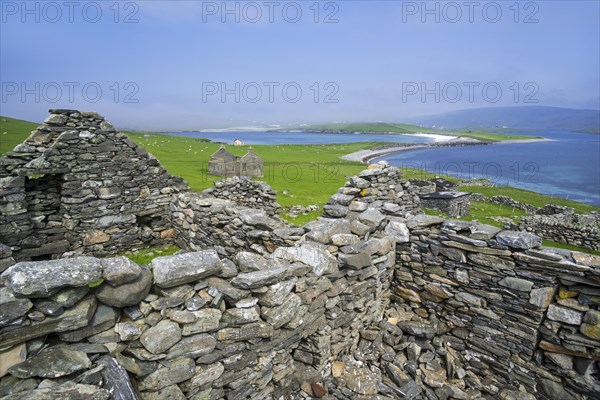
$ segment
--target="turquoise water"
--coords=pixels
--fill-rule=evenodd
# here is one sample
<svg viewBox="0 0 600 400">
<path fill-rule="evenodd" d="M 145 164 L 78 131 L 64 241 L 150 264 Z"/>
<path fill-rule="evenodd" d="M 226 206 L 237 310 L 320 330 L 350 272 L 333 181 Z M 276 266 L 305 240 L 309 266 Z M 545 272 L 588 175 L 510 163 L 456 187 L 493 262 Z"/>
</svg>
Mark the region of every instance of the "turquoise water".
<svg viewBox="0 0 600 400">
<path fill-rule="evenodd" d="M 542 142 L 428 149 L 420 149 L 397 153 L 374 160 L 378 161 L 384 159 L 396 166 L 425 169 L 430 172 L 466 178 L 488 178 L 498 185 L 511 186 L 600 206 L 600 135 L 569 132 L 556 132 L 520 133 L 543 136 L 554 141 Z"/>
</svg>

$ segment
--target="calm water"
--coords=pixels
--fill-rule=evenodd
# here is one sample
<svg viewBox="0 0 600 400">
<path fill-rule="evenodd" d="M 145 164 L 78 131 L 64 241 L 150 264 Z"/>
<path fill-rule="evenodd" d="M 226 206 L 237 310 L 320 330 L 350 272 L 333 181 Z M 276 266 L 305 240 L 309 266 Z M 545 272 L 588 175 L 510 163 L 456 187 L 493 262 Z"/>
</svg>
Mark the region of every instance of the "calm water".
<svg viewBox="0 0 600 400">
<path fill-rule="evenodd" d="M 434 173 L 447 174 L 464 178 L 487 178 L 499 185 L 507 185 L 574 200 L 600 206 L 600 135 L 565 132 L 541 132 L 536 134 L 556 141 L 530 143 L 429 149 L 409 151 L 381 157 L 394 165 L 404 167 L 414 167 L 424 169 Z"/>
<path fill-rule="evenodd" d="M 202 138 L 206 138 L 218 142 L 224 142 L 230 144 L 236 139 L 240 139 L 247 144 L 323 144 L 340 143 L 363 142 L 427 142 L 431 141 L 430 139 L 408 135 L 357 134 L 344 134 L 322 133 L 300 132 L 272 132 L 259 131 L 255 132 L 186 132 L 168 133 L 169 135 Z"/>
</svg>

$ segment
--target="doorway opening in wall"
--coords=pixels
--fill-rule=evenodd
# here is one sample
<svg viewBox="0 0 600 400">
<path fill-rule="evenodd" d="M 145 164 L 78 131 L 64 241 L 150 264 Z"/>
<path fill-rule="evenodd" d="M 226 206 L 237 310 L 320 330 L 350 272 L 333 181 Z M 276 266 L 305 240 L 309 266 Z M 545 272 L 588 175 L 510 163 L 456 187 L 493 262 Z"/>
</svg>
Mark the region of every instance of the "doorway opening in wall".
<svg viewBox="0 0 600 400">
<path fill-rule="evenodd" d="M 63 211 L 61 201 L 63 176 L 59 174 L 29 174 L 25 180 L 25 190 L 28 216 L 32 229 L 31 234 L 20 242 L 24 254 L 33 260 L 46 260 L 58 257 L 69 249 L 69 244 L 65 239 L 66 231 L 62 222 Z"/>
</svg>

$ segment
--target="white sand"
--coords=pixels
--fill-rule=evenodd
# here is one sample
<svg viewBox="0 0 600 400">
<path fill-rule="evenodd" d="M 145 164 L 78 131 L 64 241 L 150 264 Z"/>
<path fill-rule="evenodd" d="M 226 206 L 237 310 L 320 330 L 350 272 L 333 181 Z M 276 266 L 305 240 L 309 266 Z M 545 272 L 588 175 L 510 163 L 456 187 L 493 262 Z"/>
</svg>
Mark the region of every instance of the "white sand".
<svg viewBox="0 0 600 400">
<path fill-rule="evenodd" d="M 416 134 L 411 134 L 408 136 L 413 136 L 427 138 L 432 139 L 432 141 L 436 143 L 441 142 L 445 142 L 459 138 L 457 136 L 443 135 L 439 134 L 423 133 L 414 133 Z"/>
</svg>

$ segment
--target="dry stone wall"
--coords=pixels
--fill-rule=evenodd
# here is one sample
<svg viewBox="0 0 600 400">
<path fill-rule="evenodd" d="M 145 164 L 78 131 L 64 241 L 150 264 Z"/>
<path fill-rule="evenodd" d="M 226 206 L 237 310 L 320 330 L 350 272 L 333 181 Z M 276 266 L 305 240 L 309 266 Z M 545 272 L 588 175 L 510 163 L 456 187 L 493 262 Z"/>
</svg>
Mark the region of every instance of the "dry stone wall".
<svg viewBox="0 0 600 400">
<path fill-rule="evenodd" d="M 18 260 L 59 257 L 65 254 L 76 255 L 84 254 L 109 255 L 121 251 L 169 242 L 173 233 L 170 227 L 168 206 L 174 193 L 188 190 L 187 185 L 181 178 L 170 176 L 152 155 L 129 140 L 125 134 L 117 132 L 110 123 L 97 113 L 72 110 L 50 110 L 51 114 L 31 135 L 28 139 L 0 159 L 0 242 L 12 247 L 14 258 Z"/>
<path fill-rule="evenodd" d="M 526 232 L 500 231 L 494 228 L 461 221 L 443 220 L 436 217 L 423 216 L 406 221 L 410 232 L 410 242 L 398 246 L 394 297 L 401 303 L 409 304 L 418 317 L 407 326 L 400 322 L 400 327 L 421 337 L 441 338 L 459 355 L 458 359 L 441 375 L 448 379 L 465 378 L 467 388 L 482 390 L 495 397 L 504 385 L 522 386 L 539 398 L 561 399 L 595 398 L 600 391 L 597 363 L 600 359 L 600 339 L 597 321 L 600 280 L 600 257 L 553 249 L 540 249 L 541 238 Z"/>
<path fill-rule="evenodd" d="M 561 213 L 548 215 L 541 214 L 532 216 L 523 217 L 519 224 L 519 229 L 532 232 L 546 239 L 558 242 L 586 248 L 594 250 L 600 250 L 600 217 L 597 213 L 585 214 L 576 214 L 572 212 L 565 212 Z"/>
</svg>

